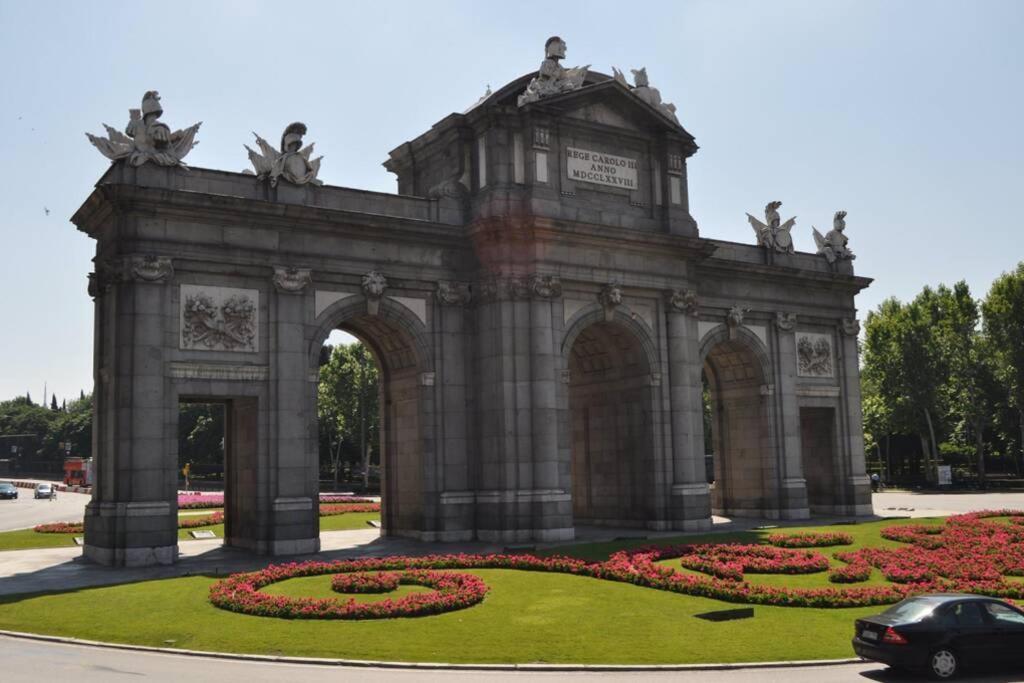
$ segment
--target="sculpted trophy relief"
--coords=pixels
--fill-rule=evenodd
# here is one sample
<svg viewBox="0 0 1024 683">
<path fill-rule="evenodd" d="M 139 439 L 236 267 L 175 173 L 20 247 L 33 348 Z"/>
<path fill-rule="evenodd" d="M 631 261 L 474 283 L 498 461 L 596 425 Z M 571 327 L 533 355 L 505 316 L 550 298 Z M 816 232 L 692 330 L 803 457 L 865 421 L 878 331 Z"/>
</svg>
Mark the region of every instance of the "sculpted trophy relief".
<svg viewBox="0 0 1024 683">
<path fill-rule="evenodd" d="M 762 222 L 748 213 L 747 217 L 756 234 L 758 245 L 780 253 L 793 254 L 795 250 L 790 232 L 797 218 L 793 217 L 782 224 L 778 210 L 783 205 L 781 201 L 768 202 L 765 208 L 765 222 Z"/>
<path fill-rule="evenodd" d="M 545 59 L 542 63 L 537 76 L 529 84 L 526 90 L 518 99 L 519 106 L 538 101 L 543 98 L 568 92 L 581 88 L 588 72 L 589 65 L 567 69 L 561 66 L 560 60 L 565 58 L 566 50 L 566 44 L 559 36 L 553 36 L 545 42 Z"/>
<path fill-rule="evenodd" d="M 125 159 L 135 168 L 151 161 L 159 165 L 188 167 L 181 161 L 197 143 L 194 138 L 202 122 L 183 130 L 171 131 L 168 125 L 158 120 L 163 113 L 158 91 L 147 91 L 142 98 L 141 109 L 129 109 L 129 121 L 123 134 L 106 124 L 107 138 L 86 134 L 89 140 L 102 154 L 113 161 Z"/>
<path fill-rule="evenodd" d="M 629 84 L 622 71 L 612 66 L 614 79 L 631 90 L 640 99 L 674 122 L 679 123 L 676 113 L 677 109 L 674 104 L 662 102 L 660 91 L 650 85 L 645 66 L 638 69 L 631 69 L 634 79 L 635 85 Z"/>
<path fill-rule="evenodd" d="M 258 178 L 269 179 L 272 187 L 276 186 L 279 179 L 283 178 L 293 184 L 298 185 L 310 184 L 315 185 L 322 185 L 322 181 L 317 179 L 322 156 L 311 160 L 314 143 L 302 148 L 302 140 L 307 131 L 306 125 L 300 122 L 296 122 L 289 125 L 282 134 L 279 152 L 257 134 L 253 133 L 261 153 L 257 152 L 245 145 L 249 158 L 255 169 Z"/>
<path fill-rule="evenodd" d="M 830 265 L 844 259 L 851 260 L 855 259 L 855 254 L 847 247 L 848 238 L 844 233 L 846 211 L 838 211 L 834 214 L 833 229 L 823 236 L 816 228 L 812 226 L 813 233 L 818 255 L 824 255 Z"/>
</svg>

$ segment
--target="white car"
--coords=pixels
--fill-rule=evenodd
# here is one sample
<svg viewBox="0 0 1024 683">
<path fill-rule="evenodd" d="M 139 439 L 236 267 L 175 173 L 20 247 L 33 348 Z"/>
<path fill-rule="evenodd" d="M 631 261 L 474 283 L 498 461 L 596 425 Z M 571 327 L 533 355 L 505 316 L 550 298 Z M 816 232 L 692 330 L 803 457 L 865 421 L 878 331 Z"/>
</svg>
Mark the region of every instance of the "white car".
<svg viewBox="0 0 1024 683">
<path fill-rule="evenodd" d="M 56 487 L 52 484 L 44 483 L 36 485 L 34 495 L 35 499 L 46 498 L 55 498 L 57 492 Z"/>
</svg>

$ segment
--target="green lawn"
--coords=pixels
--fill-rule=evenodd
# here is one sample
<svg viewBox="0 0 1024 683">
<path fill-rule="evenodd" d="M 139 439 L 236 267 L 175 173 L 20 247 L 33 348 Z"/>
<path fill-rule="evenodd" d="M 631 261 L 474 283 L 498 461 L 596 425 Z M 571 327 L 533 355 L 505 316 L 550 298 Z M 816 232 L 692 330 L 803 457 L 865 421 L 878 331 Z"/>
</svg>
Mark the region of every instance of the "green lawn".
<svg viewBox="0 0 1024 683">
<path fill-rule="evenodd" d="M 75 546 L 74 540 L 75 534 L 57 534 L 37 533 L 32 528 L 14 531 L 0 532 L 0 551 Z"/>
<path fill-rule="evenodd" d="M 30 529 L 13 531 L 0 532 L 0 551 L 74 546 L 74 534 L 50 534 L 38 533 Z M 340 515 L 319 518 L 321 531 L 332 531 L 370 528 L 367 522 L 371 520 L 379 521 L 379 513 L 349 513 Z M 219 539 L 224 537 L 224 524 L 218 524 L 194 529 L 179 529 L 178 536 L 179 540 L 194 540 L 188 532 L 192 530 L 206 530 L 213 531 Z M 195 517 L 189 514 L 186 518 Z M 212 510 L 207 514 L 212 514 Z"/>
<path fill-rule="evenodd" d="M 694 615 L 739 607 L 733 604 L 596 579 L 560 574 L 505 570 L 474 570 L 492 589 L 483 603 L 465 610 L 429 617 L 357 622 L 285 620 L 236 614 L 211 607 L 206 596 L 214 577 L 190 577 L 74 591 L 55 595 L 0 597 L 0 628 L 81 637 L 99 640 L 161 646 L 172 640 L 175 648 L 322 657 L 416 661 L 476 662 L 682 663 L 812 659 L 853 657 L 850 642 L 853 619 L 881 608 L 821 609 L 754 606 L 754 618 L 720 622 L 698 619 Z M 299 596 L 334 596 L 327 576 L 290 579 L 266 588 L 266 592 Z M 865 545 L 891 545 L 878 536 L 880 527 L 902 522 L 892 521 L 833 527 L 855 536 L 856 545 L 821 549 L 825 555 Z M 825 573 L 801 576 L 747 575 L 752 582 L 806 586 L 829 585 Z M 631 543 L 567 546 L 559 552 L 598 560 Z M 757 540 L 769 531 L 684 539 L 691 541 Z M 326 524 L 366 524 L 354 514 L 321 519 Z M 425 589 L 403 586 L 398 592 L 381 596 L 358 596 L 356 600 L 376 600 Z M 918 524 L 941 520 L 912 520 Z"/>
</svg>

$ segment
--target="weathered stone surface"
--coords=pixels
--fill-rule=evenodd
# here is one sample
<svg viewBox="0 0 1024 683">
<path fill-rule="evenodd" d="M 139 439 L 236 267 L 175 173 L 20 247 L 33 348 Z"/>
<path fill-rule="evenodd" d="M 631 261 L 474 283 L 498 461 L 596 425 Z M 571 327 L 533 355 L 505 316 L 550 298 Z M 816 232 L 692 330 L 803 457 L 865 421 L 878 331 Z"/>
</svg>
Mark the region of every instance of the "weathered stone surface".
<svg viewBox="0 0 1024 683">
<path fill-rule="evenodd" d="M 225 401 L 231 416 L 226 482 L 230 545 L 268 554 L 309 553 L 318 548 L 316 388 L 319 349 L 332 330 L 342 328 L 369 342 L 383 368 L 382 533 L 429 540 L 529 542 L 571 539 L 578 523 L 688 530 L 708 529 L 711 511 L 797 520 L 815 511 L 858 515 L 866 509 L 854 297 L 870 280 L 854 276 L 850 260 L 793 252 L 786 225 L 769 211 L 759 247 L 702 238 L 689 211 L 687 161 L 698 149 L 686 129 L 608 76 L 588 70 L 570 87 L 534 106 L 517 106 L 534 76 L 520 78 L 392 151 L 385 166 L 398 176 L 399 196 L 305 183 L 260 181 L 241 173 L 114 163 L 73 218 L 78 228 L 97 240 L 96 271 L 89 283 L 96 307 L 96 487 L 86 515 L 85 555 L 108 564 L 171 562 L 175 559 L 178 399 Z M 563 163 L 570 149 L 585 150 L 606 176 L 627 163 L 627 182 L 594 183 L 571 177 Z M 703 387 L 713 395 L 712 457 L 704 452 Z"/>
</svg>

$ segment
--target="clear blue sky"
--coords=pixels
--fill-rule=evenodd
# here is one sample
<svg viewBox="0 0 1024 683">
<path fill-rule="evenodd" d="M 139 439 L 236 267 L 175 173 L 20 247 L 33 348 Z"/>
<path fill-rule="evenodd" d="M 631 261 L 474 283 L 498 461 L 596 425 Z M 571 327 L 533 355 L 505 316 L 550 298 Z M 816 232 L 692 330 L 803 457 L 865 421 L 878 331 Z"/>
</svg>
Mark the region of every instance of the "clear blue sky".
<svg viewBox="0 0 1024 683">
<path fill-rule="evenodd" d="M 784 217 L 799 216 L 794 235 L 799 250 L 814 250 L 809 227 L 828 228 L 833 211 L 844 208 L 857 271 L 876 280 L 857 300 L 862 318 L 885 297 L 911 298 L 922 286 L 966 278 L 976 296 L 985 294 L 993 278 L 1024 259 L 1019 212 L 1024 191 L 1024 1 L 913 2 L 900 0 L 635 2 L 214 2 L 65 2 L 0 0 L 0 122 L 4 131 L 0 177 L 0 335 L 0 399 L 30 391 L 38 402 L 45 382 L 61 398 L 92 387 L 92 305 L 85 289 L 94 245 L 68 221 L 109 163 L 88 144 L 83 132 L 101 133 L 103 121 L 121 130 L 146 89 L 160 90 L 168 124 L 180 128 L 202 119 L 198 146 L 186 161 L 196 166 L 240 171 L 248 165 L 244 149 L 254 130 L 272 141 L 289 121 L 303 120 L 324 159 L 320 178 L 330 184 L 394 192 L 395 182 L 381 166 L 389 150 L 422 132 L 449 112 L 463 110 L 485 91 L 539 67 L 546 37 L 558 33 L 568 42 L 568 65 L 587 64 L 602 72 L 643 66 L 701 147 L 689 166 L 692 211 L 704 236 L 752 242 L 744 212 L 759 214 L 768 200 L 782 200 Z"/>
</svg>

